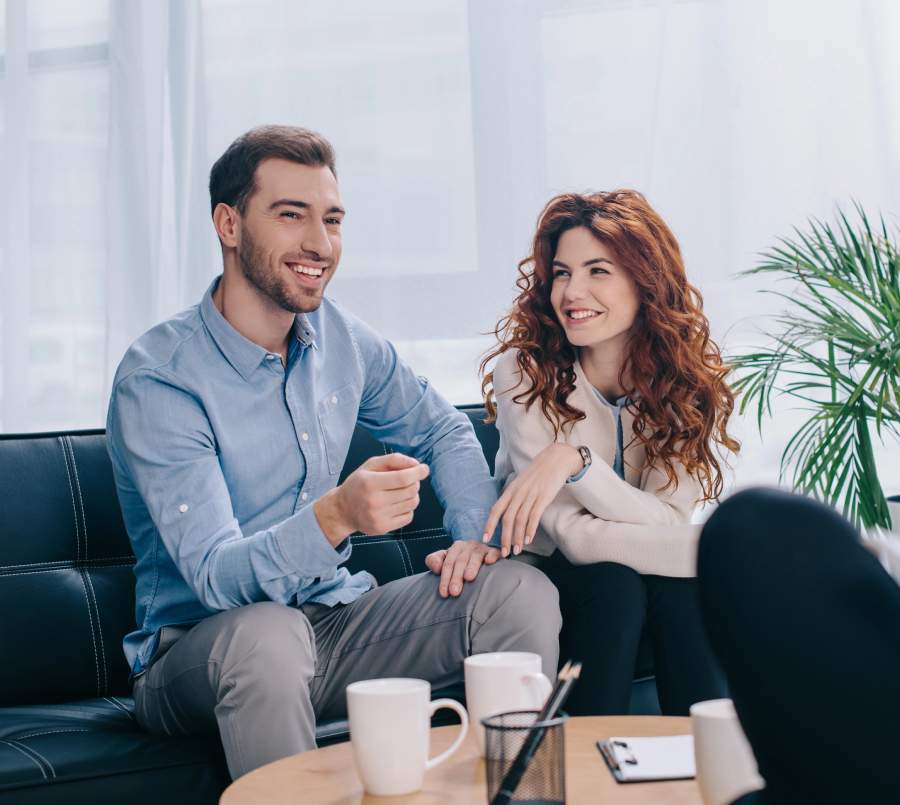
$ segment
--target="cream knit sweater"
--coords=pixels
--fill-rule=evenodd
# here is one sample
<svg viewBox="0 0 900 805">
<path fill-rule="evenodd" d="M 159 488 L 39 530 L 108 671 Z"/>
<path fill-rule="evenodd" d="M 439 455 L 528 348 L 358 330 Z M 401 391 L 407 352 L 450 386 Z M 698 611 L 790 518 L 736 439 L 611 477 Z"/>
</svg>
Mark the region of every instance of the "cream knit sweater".
<svg viewBox="0 0 900 805">
<path fill-rule="evenodd" d="M 636 443 L 629 446 L 634 418 L 626 408 L 621 412 L 625 443 L 624 458 L 625 480 L 620 479 L 612 469 L 616 448 L 615 424 L 612 410 L 598 399 L 577 360 L 575 387 L 569 398 L 570 404 L 586 413 L 586 419 L 574 424 L 555 440 L 576 446 L 585 445 L 591 450 L 593 463 L 581 479 L 565 485 L 544 512 L 535 539 L 526 549 L 547 557 L 558 547 L 566 558 L 576 565 L 607 561 L 626 565 L 640 573 L 688 578 L 696 575 L 696 555 L 700 526 L 690 524 L 691 515 L 701 494 L 699 483 L 677 466 L 678 488 L 661 491 L 668 481 L 664 471 L 646 465 L 645 449 Z M 493 385 L 497 401 L 497 426 L 501 437 L 494 475 L 507 484 L 532 461 L 541 450 L 554 441 L 553 428 L 541 410 L 539 400 L 528 409 L 511 399 L 524 387 L 513 349 L 499 357 L 494 370 Z"/>
</svg>

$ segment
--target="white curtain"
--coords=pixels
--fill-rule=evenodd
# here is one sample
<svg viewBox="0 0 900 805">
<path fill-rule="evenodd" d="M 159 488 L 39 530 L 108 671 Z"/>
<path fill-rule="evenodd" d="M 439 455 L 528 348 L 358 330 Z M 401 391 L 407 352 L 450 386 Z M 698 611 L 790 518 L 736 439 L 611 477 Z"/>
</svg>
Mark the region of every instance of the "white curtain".
<svg viewBox="0 0 900 805">
<path fill-rule="evenodd" d="M 455 403 L 478 401 L 477 359 L 492 340 L 485 335 L 512 298 L 516 263 L 526 254 L 536 215 L 549 196 L 560 191 L 636 187 L 661 211 L 681 241 L 691 279 L 702 289 L 717 338 L 729 346 L 750 339 L 768 302 L 734 274 L 752 265 L 756 254 L 811 216 L 828 217 L 853 198 L 897 222 L 900 202 L 900 5 L 892 0 L 479 0 L 339 0 L 327 4 L 279 0 L 2 0 L 3 229 L 0 238 L 0 431 L 102 426 L 112 371 L 128 343 L 155 322 L 196 301 L 219 266 L 205 195 L 208 168 L 230 141 L 251 126 L 274 121 L 317 128 L 334 142 L 346 207 L 345 254 L 331 294 L 395 341 L 403 354 Z M 796 418 L 781 410 L 761 443 L 749 423 L 734 422 L 746 445 L 737 470 L 740 483 L 774 479 L 781 449 Z M 900 490 L 900 459 L 881 451 L 887 491 Z"/>
<path fill-rule="evenodd" d="M 207 235 L 209 214 L 206 190 L 207 164 L 203 69 L 198 0 L 131 0 L 113 3 L 110 12 L 110 98 L 107 213 L 106 318 L 106 372 L 103 385 L 104 394 L 120 358 L 134 338 L 154 324 L 195 301 L 205 288 L 211 265 Z"/>
</svg>

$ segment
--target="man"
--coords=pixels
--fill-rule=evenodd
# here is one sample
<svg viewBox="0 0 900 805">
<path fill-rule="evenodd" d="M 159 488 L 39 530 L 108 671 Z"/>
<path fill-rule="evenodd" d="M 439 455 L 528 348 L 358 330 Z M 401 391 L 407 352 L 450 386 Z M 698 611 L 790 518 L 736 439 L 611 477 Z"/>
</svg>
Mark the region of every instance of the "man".
<svg viewBox="0 0 900 805">
<path fill-rule="evenodd" d="M 468 653 L 513 649 L 539 652 L 547 674 L 555 674 L 560 617 L 555 589 L 540 572 L 518 562 L 499 561 L 498 550 L 478 542 L 496 491 L 469 421 L 399 360 L 392 345 L 322 295 L 340 259 L 342 217 L 333 152 L 326 140 L 305 129 L 264 126 L 239 137 L 213 166 L 210 178 L 212 217 L 223 250 L 223 274 L 213 282 L 200 304 L 149 330 L 128 350 L 116 374 L 108 413 L 108 443 L 124 518 L 135 552 L 137 629 L 124 639 L 132 671 L 137 719 L 149 730 L 169 734 L 219 730 L 233 778 L 281 757 L 315 748 L 315 719 L 343 715 L 345 686 L 358 679 L 386 676 L 422 677 L 439 687 L 462 680 L 462 660 Z M 377 587 L 369 573 L 350 574 L 341 565 L 350 556 L 350 533 L 382 534 L 408 524 L 418 503 L 419 484 L 430 473 L 454 545 L 427 558 L 429 572 Z M 357 422 L 399 452 L 371 459 L 338 486 L 337 481 Z"/>
</svg>

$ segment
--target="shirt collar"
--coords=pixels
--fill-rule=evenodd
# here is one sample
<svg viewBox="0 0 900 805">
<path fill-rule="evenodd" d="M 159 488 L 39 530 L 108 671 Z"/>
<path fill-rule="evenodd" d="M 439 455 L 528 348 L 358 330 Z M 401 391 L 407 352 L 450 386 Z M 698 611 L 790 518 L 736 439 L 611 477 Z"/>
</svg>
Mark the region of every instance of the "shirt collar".
<svg viewBox="0 0 900 805">
<path fill-rule="evenodd" d="M 628 395 L 619 396 L 615 401 L 608 400 L 601 391 L 595 387 L 592 388 L 598 399 L 608 407 L 615 410 L 623 408 L 629 401 Z"/>
<path fill-rule="evenodd" d="M 316 341 L 316 331 L 310 320 L 308 315 L 304 313 L 296 314 L 293 328 L 293 332 L 297 340 L 304 346 L 311 346 L 316 349 L 318 349 Z"/>
<path fill-rule="evenodd" d="M 226 359 L 246 381 L 255 369 L 264 361 L 269 353 L 262 347 L 246 338 L 233 328 L 220 312 L 211 298 L 221 279 L 221 275 L 214 279 L 204 295 L 200 304 L 200 315 L 207 329 Z M 303 346 L 316 346 L 315 341 L 316 333 L 306 314 L 297 314 L 293 327 L 293 334 Z"/>
</svg>

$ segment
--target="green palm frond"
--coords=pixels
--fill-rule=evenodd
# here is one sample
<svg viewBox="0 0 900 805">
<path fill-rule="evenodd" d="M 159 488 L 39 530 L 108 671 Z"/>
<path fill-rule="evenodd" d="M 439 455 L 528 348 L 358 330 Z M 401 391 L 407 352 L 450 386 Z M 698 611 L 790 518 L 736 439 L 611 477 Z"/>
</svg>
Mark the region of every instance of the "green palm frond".
<svg viewBox="0 0 900 805">
<path fill-rule="evenodd" d="M 859 221 L 855 228 L 845 214 L 839 211 L 835 225 L 812 218 L 805 232 L 795 228 L 793 237 L 780 239 L 775 247 L 762 254 L 760 262 L 742 275 L 771 275 L 790 284 L 787 290 L 769 288 L 761 292 L 780 296 L 788 305 L 786 312 L 772 318 L 773 327 L 765 333 L 772 346 L 729 356 L 741 413 L 755 407 L 758 428 L 762 431 L 764 418 L 773 414 L 773 401 L 782 395 L 800 402 L 811 414 L 789 441 L 781 457 L 781 477 L 790 471 L 794 487 L 838 506 L 856 525 L 890 527 L 890 517 L 877 472 L 870 428 L 873 423 L 880 440 L 888 434 L 900 439 L 900 249 L 882 216 L 874 228 L 861 205 L 854 204 Z"/>
</svg>

